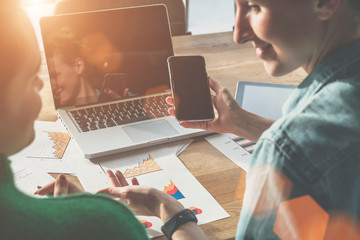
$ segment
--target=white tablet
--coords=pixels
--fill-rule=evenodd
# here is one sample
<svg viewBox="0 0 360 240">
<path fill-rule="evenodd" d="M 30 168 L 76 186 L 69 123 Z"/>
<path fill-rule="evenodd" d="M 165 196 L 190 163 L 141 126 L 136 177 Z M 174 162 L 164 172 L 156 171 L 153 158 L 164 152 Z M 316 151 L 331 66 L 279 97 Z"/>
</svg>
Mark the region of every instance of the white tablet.
<svg viewBox="0 0 360 240">
<path fill-rule="evenodd" d="M 284 103 L 291 93 L 296 87 L 291 85 L 272 84 L 268 83 L 246 82 L 238 82 L 237 85 L 235 96 L 236 99 L 242 108 L 248 111 L 266 118 L 276 120 L 282 116 L 282 107 Z"/>
</svg>

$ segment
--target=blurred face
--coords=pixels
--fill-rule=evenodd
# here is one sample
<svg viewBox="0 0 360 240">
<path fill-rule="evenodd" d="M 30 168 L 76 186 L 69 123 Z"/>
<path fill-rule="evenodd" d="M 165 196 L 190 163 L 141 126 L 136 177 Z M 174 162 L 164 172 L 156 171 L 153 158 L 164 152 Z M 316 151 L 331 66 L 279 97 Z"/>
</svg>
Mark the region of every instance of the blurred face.
<svg viewBox="0 0 360 240">
<path fill-rule="evenodd" d="M 311 70 L 315 55 L 318 52 L 316 48 L 321 44 L 322 24 L 318 19 L 316 13 L 313 9 L 313 0 L 236 0 L 237 10 L 234 32 L 234 41 L 241 44 L 250 41 L 255 48 L 256 55 L 263 60 L 266 71 L 273 76 L 278 76 L 286 74 L 294 70 L 299 67 L 303 67 L 306 71 Z"/>
<path fill-rule="evenodd" d="M 72 104 L 79 93 L 80 89 L 80 77 L 81 73 L 75 64 L 72 66 L 64 62 L 60 54 L 55 52 L 53 59 L 54 63 L 55 74 L 56 78 L 55 91 L 55 99 L 57 99 L 60 105 L 67 105 Z"/>
<path fill-rule="evenodd" d="M 41 58 L 39 52 L 38 45 L 30 23 L 29 23 L 20 31 L 29 31 L 28 37 L 24 43 L 24 50 L 23 55 L 19 56 L 23 58 L 23 64 L 17 67 L 17 73 L 14 79 L 7 79 L 10 83 L 5 92 L 4 99 L 0 104 L 0 152 L 4 154 L 9 155 L 16 153 L 26 146 L 31 143 L 34 138 L 34 120 L 36 120 L 41 108 L 41 100 L 39 92 L 43 86 L 43 82 L 38 76 L 38 72 L 41 62 Z"/>
</svg>

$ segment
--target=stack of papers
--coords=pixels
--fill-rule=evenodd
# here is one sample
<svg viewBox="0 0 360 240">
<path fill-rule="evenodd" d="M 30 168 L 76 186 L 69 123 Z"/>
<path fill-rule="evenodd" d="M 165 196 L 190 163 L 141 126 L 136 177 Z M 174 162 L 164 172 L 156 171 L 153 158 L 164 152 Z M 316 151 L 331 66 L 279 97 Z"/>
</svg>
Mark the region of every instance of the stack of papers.
<svg viewBox="0 0 360 240">
<path fill-rule="evenodd" d="M 85 190 L 91 193 L 95 193 L 99 190 L 110 186 L 105 173 L 108 168 L 113 171 L 120 170 L 129 181 L 135 176 L 142 185 L 155 188 L 168 194 L 176 199 L 196 214 L 200 225 L 225 218 L 230 216 L 188 170 L 177 156 L 193 141 L 187 140 L 175 142 L 99 158 L 94 160 L 85 159 L 75 143 L 70 137 L 60 122 L 46 122 L 36 121 L 35 126 L 36 137 L 32 144 L 17 154 L 10 157 L 15 175 L 15 181 L 18 188 L 31 196 L 38 188 L 54 180 L 47 172 L 58 173 L 68 173 L 75 174 L 78 178 Z M 154 237 L 163 235 L 161 231 L 162 222 L 157 217 L 137 216 L 144 225 L 150 237 Z"/>
</svg>

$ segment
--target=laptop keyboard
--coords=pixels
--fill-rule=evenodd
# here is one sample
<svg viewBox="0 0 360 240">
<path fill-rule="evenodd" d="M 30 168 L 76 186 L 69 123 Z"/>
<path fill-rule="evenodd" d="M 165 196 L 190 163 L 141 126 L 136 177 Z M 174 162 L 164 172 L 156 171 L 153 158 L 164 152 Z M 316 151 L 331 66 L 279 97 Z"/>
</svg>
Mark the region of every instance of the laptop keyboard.
<svg viewBox="0 0 360 240">
<path fill-rule="evenodd" d="M 84 108 L 70 111 L 70 114 L 77 124 L 80 130 L 84 132 L 106 128 L 115 126 L 139 121 L 167 116 L 169 116 L 168 111 L 169 105 L 165 101 L 166 97 L 171 95 L 167 94 L 166 95 L 162 95 L 145 98 L 126 101 L 125 102 L 113 103 L 106 105 Z"/>
</svg>

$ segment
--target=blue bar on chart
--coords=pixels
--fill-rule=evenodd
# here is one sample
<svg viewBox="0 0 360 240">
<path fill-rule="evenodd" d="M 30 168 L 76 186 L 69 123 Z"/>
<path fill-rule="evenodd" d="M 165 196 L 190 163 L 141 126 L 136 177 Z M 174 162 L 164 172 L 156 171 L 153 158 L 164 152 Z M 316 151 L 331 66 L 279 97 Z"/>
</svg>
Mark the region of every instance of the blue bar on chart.
<svg viewBox="0 0 360 240">
<path fill-rule="evenodd" d="M 242 137 L 236 137 L 231 139 L 244 149 L 251 154 L 254 150 L 254 149 L 256 142 L 253 142 L 249 140 Z"/>
</svg>

